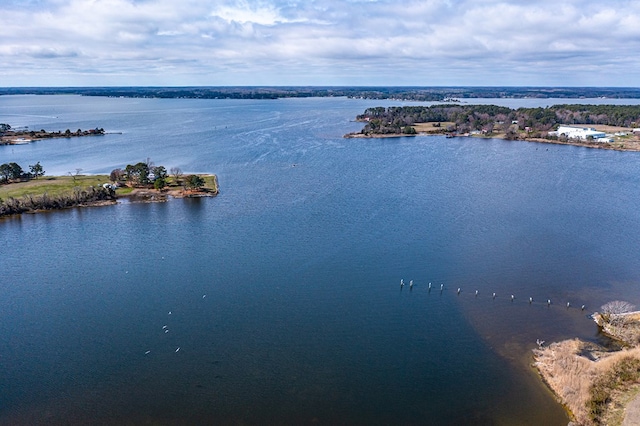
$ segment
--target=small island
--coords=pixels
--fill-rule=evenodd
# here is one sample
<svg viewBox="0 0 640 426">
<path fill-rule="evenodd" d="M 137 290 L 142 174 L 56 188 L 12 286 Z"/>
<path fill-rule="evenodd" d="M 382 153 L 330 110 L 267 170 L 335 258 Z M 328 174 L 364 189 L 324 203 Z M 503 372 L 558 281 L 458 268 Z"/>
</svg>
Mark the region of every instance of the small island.
<svg viewBox="0 0 640 426">
<path fill-rule="evenodd" d="M 449 138 L 467 136 L 482 138 L 497 138 L 559 144 L 565 144 L 596 148 L 629 151 L 640 151 L 640 105 L 586 105 L 572 104 L 556 105 L 544 108 L 521 108 L 515 109 L 493 105 L 472 105 L 442 104 L 430 106 L 379 107 L 369 108 L 362 114 L 357 116 L 356 120 L 365 124 L 361 131 L 347 134 L 344 138 L 371 138 L 425 135 L 444 135 Z"/>
<path fill-rule="evenodd" d="M 49 132 L 43 129 L 38 131 L 30 130 L 27 128 L 15 129 L 11 127 L 11 125 L 4 123 L 0 123 L 0 145 L 18 145 L 30 143 L 36 141 L 48 139 L 104 135 L 106 131 L 102 128 L 98 128 L 86 130 L 78 129 L 74 132 L 67 128 L 65 131 Z"/>
<path fill-rule="evenodd" d="M 126 199 L 132 202 L 159 202 L 166 201 L 170 198 L 215 197 L 220 193 L 216 174 L 184 174 L 180 168 L 174 166 L 168 173 L 164 166 L 155 166 L 148 158 L 147 161 L 129 165 L 122 169 L 115 169 L 108 175 L 84 175 L 81 168 L 62 176 L 45 177 L 45 172 L 39 161 L 34 165 L 29 165 L 29 172 L 24 172 L 21 166 L 16 163 L 8 163 L 0 165 L 0 217 L 77 207 L 94 206 L 116 204 L 119 199 Z"/>
</svg>

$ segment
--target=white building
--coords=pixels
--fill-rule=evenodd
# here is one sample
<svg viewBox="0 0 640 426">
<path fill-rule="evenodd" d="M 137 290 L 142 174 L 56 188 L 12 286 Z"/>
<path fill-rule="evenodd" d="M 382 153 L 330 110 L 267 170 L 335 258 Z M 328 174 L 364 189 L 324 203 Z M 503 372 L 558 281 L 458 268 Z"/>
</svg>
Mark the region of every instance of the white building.
<svg viewBox="0 0 640 426">
<path fill-rule="evenodd" d="M 610 137 L 606 136 L 608 137 L 599 138 L 595 139 L 596 142 L 605 143 L 612 143 L 615 141 L 614 138 Z"/>
<path fill-rule="evenodd" d="M 557 131 L 553 132 L 549 132 L 550 135 L 563 136 L 563 135 L 570 139 L 576 139 L 585 140 L 590 139 L 597 140 L 606 138 L 606 133 L 604 132 L 598 131 L 594 128 L 565 126 L 560 126 Z"/>
</svg>

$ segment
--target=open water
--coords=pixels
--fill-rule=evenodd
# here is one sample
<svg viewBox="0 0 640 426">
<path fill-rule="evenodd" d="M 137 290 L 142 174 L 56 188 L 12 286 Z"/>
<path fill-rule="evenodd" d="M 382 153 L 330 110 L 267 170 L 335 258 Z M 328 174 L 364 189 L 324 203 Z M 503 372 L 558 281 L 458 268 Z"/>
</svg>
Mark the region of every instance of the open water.
<svg viewBox="0 0 640 426">
<path fill-rule="evenodd" d="M 0 424 L 295 424 L 562 425 L 569 420 L 529 365 L 536 339 L 551 341 L 573 337 L 603 341 L 588 314 L 607 301 L 619 299 L 639 303 L 640 267 L 640 154 L 521 142 L 435 137 L 380 139 L 342 139 L 342 135 L 362 127 L 351 120 L 369 106 L 388 105 L 392 102 L 324 98 L 268 101 L 89 98 L 73 96 L 0 96 L 0 122 L 48 131 L 102 127 L 112 134 L 96 137 L 49 140 L 20 146 L 0 146 L 0 163 L 15 161 L 25 167 L 40 160 L 47 174 L 103 173 L 149 158 L 158 165 L 218 174 L 222 193 L 216 198 L 78 209 L 4 219 L 0 228 Z"/>
</svg>

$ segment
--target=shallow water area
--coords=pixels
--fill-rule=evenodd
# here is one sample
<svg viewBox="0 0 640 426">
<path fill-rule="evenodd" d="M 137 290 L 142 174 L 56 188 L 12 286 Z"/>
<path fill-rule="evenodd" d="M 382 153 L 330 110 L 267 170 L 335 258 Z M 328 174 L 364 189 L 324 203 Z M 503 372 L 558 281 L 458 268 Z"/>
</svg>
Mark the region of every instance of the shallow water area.
<svg viewBox="0 0 640 426">
<path fill-rule="evenodd" d="M 637 303 L 640 201 L 638 154 L 521 142 L 434 137 L 379 139 L 343 139 L 341 135 L 362 128 L 354 116 L 382 102 L 345 99 L 291 99 L 272 101 L 123 99 L 68 96 L 0 96 L 0 122 L 49 130 L 103 127 L 111 134 L 0 147 L 0 162 L 15 161 L 24 166 L 40 161 L 49 176 L 79 169 L 98 174 L 149 158 L 164 167 L 219 174 L 220 196 L 145 204 L 130 203 L 9 218 L 0 221 L 3 248 L 0 287 L 0 424 L 160 423 L 214 424 L 567 424 L 567 416 L 528 366 L 528 356 L 537 339 L 550 341 L 571 337 L 598 340 L 597 328 L 586 315 L 607 301 L 619 299 Z"/>
</svg>

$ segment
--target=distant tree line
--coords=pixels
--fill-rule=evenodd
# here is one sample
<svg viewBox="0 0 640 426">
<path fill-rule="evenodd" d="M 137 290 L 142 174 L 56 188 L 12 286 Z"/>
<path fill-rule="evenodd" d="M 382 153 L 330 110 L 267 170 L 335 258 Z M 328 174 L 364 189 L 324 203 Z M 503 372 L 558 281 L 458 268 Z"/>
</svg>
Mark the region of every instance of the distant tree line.
<svg viewBox="0 0 640 426">
<path fill-rule="evenodd" d="M 87 96 L 125 97 L 146 98 L 186 98 L 209 99 L 272 99 L 296 97 L 346 97 L 372 99 L 388 99 L 426 101 L 442 101 L 453 98 L 614 98 L 640 98 L 640 88 L 553 87 L 405 87 L 325 86 L 303 86 L 279 87 L 267 86 L 245 87 L 219 87 L 206 86 L 202 87 L 76 87 L 0 88 L 0 95 L 14 94 L 75 94 Z"/>
<path fill-rule="evenodd" d="M 493 105 L 445 105 L 422 106 L 382 107 L 369 108 L 362 114 L 357 116 L 357 120 L 366 122 L 361 134 L 410 134 L 409 128 L 417 123 L 439 123 L 446 122 L 451 123 L 448 128 L 443 127 L 442 132 L 456 132 L 461 133 L 476 130 L 492 133 L 496 128 L 507 133 L 514 130 L 513 126 L 521 130 L 528 129 L 532 132 L 546 132 L 561 124 L 571 125 L 576 124 L 586 125 L 595 124 L 628 127 L 638 126 L 640 122 L 640 105 L 556 105 L 544 108 L 521 108 L 515 109 Z"/>
</svg>

